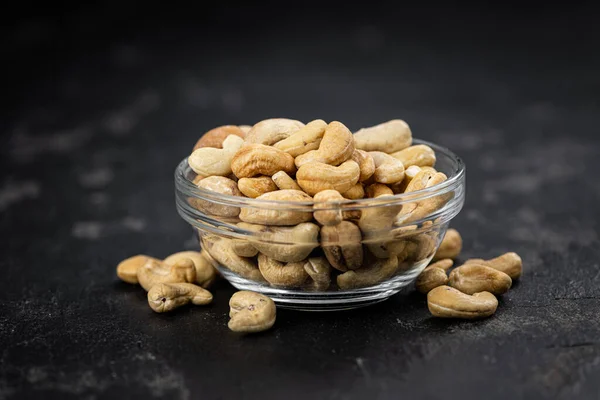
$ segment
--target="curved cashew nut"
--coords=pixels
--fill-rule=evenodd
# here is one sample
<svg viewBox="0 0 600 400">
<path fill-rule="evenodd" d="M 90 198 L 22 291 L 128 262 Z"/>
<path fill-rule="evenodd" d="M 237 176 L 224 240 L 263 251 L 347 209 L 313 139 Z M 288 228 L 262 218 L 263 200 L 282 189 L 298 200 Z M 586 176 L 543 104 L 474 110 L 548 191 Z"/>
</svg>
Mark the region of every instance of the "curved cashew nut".
<svg viewBox="0 0 600 400">
<path fill-rule="evenodd" d="M 337 279 L 338 286 L 343 290 L 372 286 L 382 282 L 392 277 L 396 272 L 399 265 L 397 257 L 394 256 L 383 260 L 380 259 L 367 266 L 354 270 L 348 271 L 338 276 Z"/>
<path fill-rule="evenodd" d="M 353 200 L 360 199 L 364 198 L 365 194 L 365 191 L 363 185 L 364 184 L 358 183 L 352 187 L 348 190 L 342 193 L 342 195 L 344 198 Z"/>
<path fill-rule="evenodd" d="M 404 149 L 412 144 L 412 134 L 408 125 L 402 120 L 393 120 L 371 127 L 361 129 L 354 134 L 356 144 L 356 148 L 367 151 L 381 151 L 391 153 Z"/>
<path fill-rule="evenodd" d="M 259 144 L 250 144 L 239 149 L 231 161 L 231 169 L 238 178 L 251 177 L 259 175 L 272 176 L 277 172 L 282 170 L 288 173 L 293 174 L 296 170 L 294 163 L 294 158 L 289 154 L 270 146 Z"/>
<path fill-rule="evenodd" d="M 162 283 L 191 283 L 195 281 L 196 277 L 196 271 L 193 261 L 188 258 L 182 258 L 172 265 L 168 265 L 163 262 L 158 261 L 154 259 L 150 259 L 138 269 L 137 276 L 139 283 L 147 292 L 155 285 Z"/>
<path fill-rule="evenodd" d="M 404 166 L 402 162 L 383 152 L 378 152 L 374 151 L 369 153 L 374 159 L 376 169 L 373 175 L 373 180 L 378 183 L 388 184 L 392 184 L 400 182 L 404 179 Z"/>
<path fill-rule="evenodd" d="M 211 239 L 204 237 L 203 239 L 204 247 L 213 259 L 217 261 L 221 265 L 236 274 L 247 279 L 260 282 L 264 281 L 260 272 L 256 264 L 250 259 L 238 256 L 233 250 L 231 239 L 220 237 L 215 237 Z"/>
<path fill-rule="evenodd" d="M 236 332 L 251 333 L 267 330 L 273 326 L 276 318 L 276 307 L 273 301 L 268 297 L 258 293 L 247 291 L 239 291 L 234 294 L 229 301 L 230 309 L 230 320 L 228 324 L 229 329 Z"/>
<path fill-rule="evenodd" d="M 298 185 L 309 195 L 313 195 L 324 190 L 331 189 L 336 190 L 341 193 L 351 189 L 358 181 L 360 170 L 356 162 L 349 160 L 337 167 L 319 162 L 313 162 L 302 165 L 298 170 L 296 177 Z"/>
<path fill-rule="evenodd" d="M 244 146 L 254 144 L 260 144 L 269 146 L 285 139 L 305 126 L 301 121 L 282 118 L 275 118 L 261 121 L 254 125 L 247 134 L 245 139 Z"/>
<path fill-rule="evenodd" d="M 219 149 L 210 147 L 203 147 L 196 150 L 188 157 L 188 163 L 191 169 L 199 175 L 206 176 L 226 176 L 232 173 L 231 164 L 233 157 L 242 145 L 245 140 L 235 135 L 229 135 L 223 142 L 223 148 Z"/>
<path fill-rule="evenodd" d="M 371 198 L 375 198 L 382 195 L 392 195 L 394 194 L 392 190 L 387 185 L 379 183 L 375 183 L 368 186 L 367 185 L 366 191 L 367 197 Z"/>
<path fill-rule="evenodd" d="M 308 211 L 297 211 L 293 210 L 260 208 L 245 207 L 240 211 L 239 219 L 245 222 L 266 225 L 296 225 L 300 223 L 312 220 L 312 212 Z M 276 200 L 292 202 L 307 201 L 312 201 L 312 198 L 303 191 L 291 190 L 277 190 L 279 191 L 270 192 L 260 196 L 256 199 L 267 200 Z"/>
<path fill-rule="evenodd" d="M 472 259 L 466 261 L 466 264 L 475 263 L 482 264 L 484 265 L 505 273 L 513 279 L 516 279 L 520 277 L 522 273 L 522 259 L 518 254 L 513 252 L 509 252 L 502 255 L 496 258 L 488 260 Z M 462 246 L 462 240 L 461 238 L 460 247 Z M 451 232 L 449 229 L 446 235 Z"/>
<path fill-rule="evenodd" d="M 244 238 L 244 239 L 236 239 L 232 239 L 232 249 L 238 256 L 243 257 L 253 257 L 257 255 L 258 251 L 252 244 L 251 239 Z M 249 230 L 254 232 L 258 232 L 261 230 L 257 228 L 262 226 L 256 225 L 243 222 L 238 222 L 237 226 L 243 229 Z"/>
<path fill-rule="evenodd" d="M 391 227 L 395 217 L 401 209 L 402 205 L 392 205 L 388 206 L 376 206 L 363 209 L 358 224 L 364 236 L 364 242 L 372 253 L 379 258 L 387 258 L 399 250 L 393 250 L 393 245 L 399 241 L 390 241 L 383 238 L 390 233 Z M 376 198 L 390 197 L 388 195 L 383 195 Z"/>
<path fill-rule="evenodd" d="M 424 170 L 432 171 L 433 173 L 438 172 L 434 168 L 430 167 L 421 167 L 414 165 L 405 168 L 405 175 L 402 181 L 397 183 L 390 186 L 392 190 L 395 194 L 402 193 L 406 192 L 409 184 L 418 173 Z"/>
<path fill-rule="evenodd" d="M 290 177 L 287 173 L 283 171 L 279 171 L 272 176 L 272 179 L 276 186 L 281 190 L 302 190 L 295 180 Z"/>
<path fill-rule="evenodd" d="M 440 286 L 431 290 L 427 295 L 428 307 L 433 316 L 445 318 L 455 318 L 472 319 L 488 317 L 495 313 L 498 305 L 498 301 L 494 295 L 488 292 L 482 292 L 471 295 L 465 294 L 454 288 L 447 286 Z"/>
<path fill-rule="evenodd" d="M 339 224 L 343 219 L 342 210 L 338 208 L 332 209 L 323 209 L 326 208 L 330 208 L 338 202 L 346 200 L 341 194 L 335 190 L 325 190 L 315 194 L 314 199 L 315 204 L 313 206 L 314 210 L 315 210 L 313 214 L 315 219 L 324 226 Z"/>
<path fill-rule="evenodd" d="M 221 176 L 210 176 L 199 181 L 196 185 L 200 188 L 219 193 L 234 196 L 242 196 L 242 194 L 238 188 L 238 184 L 234 181 L 228 178 Z M 226 217 L 235 217 L 240 213 L 240 209 L 237 207 L 224 205 L 198 198 L 190 198 L 190 204 L 195 208 L 208 214 Z"/>
<path fill-rule="evenodd" d="M 337 166 L 350 159 L 355 149 L 354 138 L 350 130 L 344 125 L 337 121 L 333 121 L 327 127 L 324 134 L 318 149 L 309 151 L 296 157 L 295 162 L 298 168 L 306 164 L 316 162 Z"/>
<path fill-rule="evenodd" d="M 500 295 L 506 293 L 512 285 L 512 280 L 508 275 L 503 272 L 481 264 L 469 263 L 471 264 L 465 264 L 455 269 L 450 273 L 449 280 L 449 285 L 467 294 L 472 294 L 485 291 L 489 292 L 495 295 Z"/>
<path fill-rule="evenodd" d="M 421 293 L 426 294 L 430 291 L 436 287 L 440 286 L 447 285 L 448 281 L 448 277 L 445 270 L 435 267 L 428 267 L 418 276 L 415 282 L 415 286 L 417 290 Z"/>
<path fill-rule="evenodd" d="M 454 262 L 452 259 L 441 259 L 441 260 L 434 262 L 433 262 L 424 269 L 433 268 L 439 268 L 446 272 L 453 266 Z"/>
<path fill-rule="evenodd" d="M 196 271 L 196 277 L 195 282 L 202 287 L 206 289 L 212 284 L 217 277 L 217 272 L 206 255 L 205 249 L 201 252 L 191 251 L 184 251 L 172 254 L 163 260 L 163 263 L 170 265 L 174 265 L 181 261 L 184 258 L 192 260 Z"/>
<path fill-rule="evenodd" d="M 241 138 L 245 138 L 245 133 L 240 127 L 232 125 L 228 125 L 224 126 L 221 126 L 208 131 L 197 141 L 193 149 L 193 152 L 199 148 L 206 147 L 219 148 L 219 149 L 223 148 L 223 142 L 227 136 L 231 135 L 235 135 Z"/>
<path fill-rule="evenodd" d="M 352 155 L 351 159 L 358 164 L 360 169 L 360 173 L 359 182 L 363 182 L 367 180 L 372 176 L 375 171 L 375 163 L 372 156 L 367 152 L 356 148 Z"/>
<path fill-rule="evenodd" d="M 339 224 L 334 226 L 324 226 L 321 230 L 321 245 L 327 259 L 333 267 L 343 272 L 350 270 L 355 270 L 361 267 L 363 260 L 362 236 L 359 227 L 348 221 L 343 221 Z"/>
<path fill-rule="evenodd" d="M 405 168 L 412 166 L 417 166 L 421 167 L 426 166 L 432 167 L 435 165 L 436 159 L 435 153 L 433 149 L 426 145 L 415 145 L 406 148 L 400 151 L 393 153 L 390 155 L 400 160 L 403 164 Z"/>
<path fill-rule="evenodd" d="M 328 289 L 330 285 L 331 281 L 331 267 L 329 263 L 325 257 L 314 257 L 308 259 L 304 265 L 304 269 L 310 277 L 312 281 L 308 286 L 309 289 L 316 291 L 324 291 Z"/>
<path fill-rule="evenodd" d="M 445 235 L 432 260 L 449 259 L 454 259 L 458 257 L 462 249 L 462 238 L 459 232 L 455 229 L 451 229 L 453 228 L 447 230 Z"/>
<path fill-rule="evenodd" d="M 138 269 L 145 264 L 150 260 L 152 260 L 155 262 L 160 263 L 160 260 L 149 256 L 143 255 L 137 255 L 126 259 L 120 262 L 117 267 L 117 274 L 120 279 L 125 282 L 133 284 L 138 284 L 138 280 L 137 275 Z"/>
<path fill-rule="evenodd" d="M 259 269 L 266 281 L 267 281 L 274 286 L 292 288 L 302 286 L 308 277 L 309 276 L 304 269 L 305 261 L 284 263 L 270 258 L 259 252 L 258 261 Z"/>
<path fill-rule="evenodd" d="M 422 219 L 444 207 L 449 200 L 454 196 L 453 192 L 448 192 L 448 193 L 437 195 L 422 201 L 408 204 L 404 207 L 397 217 L 395 223 L 399 225 L 408 223 Z M 420 188 L 424 181 L 426 189 L 441 183 L 447 179 L 446 175 L 440 172 L 432 173 L 426 170 L 422 171 L 417 174 L 409 184 L 406 191 L 413 191 L 415 187 Z M 430 176 L 430 178 L 425 181 L 426 176 Z"/>
<path fill-rule="evenodd" d="M 158 313 L 167 312 L 189 303 L 196 305 L 202 305 L 209 304 L 213 298 L 212 294 L 208 291 L 200 287 L 190 283 L 164 283 L 153 286 L 149 291 L 147 297 L 148 303 L 153 310 Z"/>
<path fill-rule="evenodd" d="M 328 124 L 322 120 L 315 120 L 310 122 L 289 137 L 274 144 L 273 146 L 288 153 L 294 157 L 296 157 L 309 151 L 318 149 Z"/>
<path fill-rule="evenodd" d="M 239 179 L 237 184 L 240 191 L 242 193 L 246 196 L 252 198 L 258 197 L 263 194 L 274 191 L 278 190 L 278 188 L 274 182 L 270 177 L 266 176 L 258 176 L 260 177 L 248 178 L 243 178 Z"/>
</svg>

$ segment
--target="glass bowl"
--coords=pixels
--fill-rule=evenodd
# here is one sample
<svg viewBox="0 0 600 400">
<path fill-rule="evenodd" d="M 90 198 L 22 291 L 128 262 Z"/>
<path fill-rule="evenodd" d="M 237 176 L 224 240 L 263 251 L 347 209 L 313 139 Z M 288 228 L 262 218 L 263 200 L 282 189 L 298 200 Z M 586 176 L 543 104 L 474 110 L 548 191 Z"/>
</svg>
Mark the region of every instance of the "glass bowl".
<svg viewBox="0 0 600 400">
<path fill-rule="evenodd" d="M 425 141 L 414 140 L 414 144 L 426 144 L 436 152 L 436 170 L 447 175 L 448 179 L 437 185 L 409 193 L 328 203 L 277 201 L 226 195 L 199 188 L 193 182 L 195 175 L 184 158 L 175 171 L 176 203 L 178 213 L 197 231 L 200 244 L 217 270 L 237 289 L 255 291 L 269 296 L 281 307 L 315 311 L 348 309 L 363 306 L 385 300 L 412 282 L 430 262 L 446 232 L 449 221 L 459 213 L 464 203 L 465 189 L 465 166 L 461 159 L 447 149 Z M 315 220 L 315 211 L 335 222 L 324 226 Z"/>
</svg>

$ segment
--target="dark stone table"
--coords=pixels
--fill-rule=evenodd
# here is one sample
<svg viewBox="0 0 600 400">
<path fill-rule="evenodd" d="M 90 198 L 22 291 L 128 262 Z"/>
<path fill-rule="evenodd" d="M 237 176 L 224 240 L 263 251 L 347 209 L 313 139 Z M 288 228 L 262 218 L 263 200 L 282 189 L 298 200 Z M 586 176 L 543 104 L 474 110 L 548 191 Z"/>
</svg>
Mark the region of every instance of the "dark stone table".
<svg viewBox="0 0 600 400">
<path fill-rule="evenodd" d="M 600 58 L 596 11 L 587 2 L 532 10 L 514 7 L 456 9 L 439 5 L 395 9 L 380 3 L 358 7 L 339 2 L 327 7 L 286 10 L 254 6 L 212 5 L 197 11 L 148 6 L 143 12 L 133 4 L 110 2 L 100 6 L 76 6 L 50 18 L 51 10 L 21 10 L 4 30 L 0 162 L 0 398 L 163 398 L 178 399 L 412 398 L 431 399 L 600 398 L 600 271 L 599 254 Z M 123 258 L 140 252 L 160 257 L 197 246 L 190 228 L 178 217 L 174 205 L 172 171 L 202 132 L 221 124 L 245 124 L 276 116 L 343 121 L 353 129 L 398 117 L 409 121 L 415 136 L 443 144 L 457 152 L 466 161 L 468 190 L 465 208 L 452 224 L 462 232 L 465 242 L 463 257 L 490 257 L 514 250 L 524 258 L 525 275 L 501 300 L 497 314 L 478 323 L 431 319 L 424 297 L 410 289 L 372 307 L 347 312 L 309 313 L 280 310 L 274 330 L 244 338 L 227 330 L 228 299 L 235 290 L 223 281 L 214 288 L 215 303 L 207 307 L 189 307 L 168 315 L 157 315 L 148 308 L 143 290 L 117 281 L 114 267 Z"/>
</svg>

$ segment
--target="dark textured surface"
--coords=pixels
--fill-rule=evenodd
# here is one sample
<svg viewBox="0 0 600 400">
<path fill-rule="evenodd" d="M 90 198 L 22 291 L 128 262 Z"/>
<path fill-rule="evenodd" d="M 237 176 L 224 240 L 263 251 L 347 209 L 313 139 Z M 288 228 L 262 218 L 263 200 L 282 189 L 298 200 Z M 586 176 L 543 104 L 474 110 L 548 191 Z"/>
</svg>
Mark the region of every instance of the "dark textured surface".
<svg viewBox="0 0 600 400">
<path fill-rule="evenodd" d="M 594 10 L 585 4 L 536 10 L 433 9 L 392 10 L 377 4 L 368 11 L 341 5 L 312 14 L 306 9 L 259 17 L 262 11 L 249 7 L 182 13 L 151 8 L 143 20 L 136 8 L 116 3 L 112 7 L 76 9 L 56 19 L 41 15 L 10 24 L 2 38 L 5 63 L 0 172 L 0 398 L 274 398 L 490 398 L 600 398 L 600 271 L 599 210 L 600 60 Z M 147 306 L 143 290 L 118 282 L 113 270 L 118 261 L 137 252 L 160 257 L 195 246 L 191 229 L 176 215 L 171 172 L 202 132 L 218 125 L 251 123 L 272 116 L 343 121 L 353 129 L 398 117 L 408 120 L 416 136 L 448 146 L 464 158 L 468 168 L 467 203 L 452 225 L 464 233 L 464 257 L 489 257 L 512 250 L 524 258 L 525 275 L 503 299 L 495 317 L 479 322 L 438 321 L 429 317 L 424 298 L 410 289 L 381 304 L 354 311 L 317 314 L 280 310 L 274 330 L 251 337 L 240 337 L 227 330 L 228 299 L 234 290 L 223 281 L 215 287 L 212 306 L 185 308 L 171 315 L 155 315 Z"/>
</svg>

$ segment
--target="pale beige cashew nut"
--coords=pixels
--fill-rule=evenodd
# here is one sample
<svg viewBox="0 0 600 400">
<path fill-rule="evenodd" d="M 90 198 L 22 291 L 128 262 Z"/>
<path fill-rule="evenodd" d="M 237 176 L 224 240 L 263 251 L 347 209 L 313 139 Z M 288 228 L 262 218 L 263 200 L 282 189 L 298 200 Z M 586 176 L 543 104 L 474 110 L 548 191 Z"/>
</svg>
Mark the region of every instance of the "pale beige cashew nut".
<svg viewBox="0 0 600 400">
<path fill-rule="evenodd" d="M 170 265 L 174 265 L 184 258 L 192 260 L 196 271 L 196 276 L 195 283 L 206 289 L 214 282 L 218 275 L 218 274 L 209 259 L 204 249 L 200 252 L 192 251 L 184 251 L 172 254 L 163 260 L 163 263 Z"/>
<path fill-rule="evenodd" d="M 146 255 L 137 255 L 128 258 L 120 262 L 117 267 L 117 276 L 123 281 L 132 284 L 138 284 L 137 272 L 139 268 L 145 264 L 150 260 L 160 263 L 160 260 Z"/>
<path fill-rule="evenodd" d="M 321 224 L 326 226 L 339 224 L 344 219 L 342 211 L 337 205 L 341 202 L 345 200 L 341 194 L 335 190 L 325 190 L 315 194 L 313 207 L 314 209 L 314 218 Z"/>
<path fill-rule="evenodd" d="M 193 171 L 199 175 L 206 176 L 226 176 L 232 173 L 231 163 L 234 156 L 243 144 L 244 140 L 238 136 L 234 135 L 229 135 L 223 142 L 223 149 L 208 147 L 203 147 L 196 150 L 188 157 L 188 164 Z"/>
<path fill-rule="evenodd" d="M 383 152 L 372 151 L 374 152 L 369 152 L 373 159 L 376 167 L 372 178 L 376 183 L 393 184 L 400 182 L 404 179 L 404 166 L 401 161 L 398 160 Z"/>
<path fill-rule="evenodd" d="M 440 260 L 432 263 L 428 265 L 425 269 L 432 268 L 439 268 L 447 272 L 453 265 L 454 263 L 455 262 L 451 259 L 442 259 Z"/>
<path fill-rule="evenodd" d="M 221 176 L 210 176 L 199 181 L 197 187 L 214 192 L 232 196 L 242 196 L 241 192 L 238 188 L 238 184 L 234 181 L 228 178 Z M 190 204 L 195 208 L 208 214 L 225 217 L 236 217 L 240 212 L 240 208 L 237 207 L 219 204 L 212 201 L 196 198 L 190 198 Z"/>
<path fill-rule="evenodd" d="M 242 139 L 245 138 L 245 134 L 242 129 L 237 126 L 230 125 L 226 125 L 215 128 L 205 133 L 196 143 L 193 149 L 193 151 L 203 147 L 223 148 L 223 143 L 227 136 L 231 135 L 235 135 L 241 137 Z"/>
<path fill-rule="evenodd" d="M 258 176 L 260 177 L 246 178 L 240 178 L 237 183 L 239 191 L 249 198 L 256 198 L 266 193 L 271 192 L 278 190 L 277 186 L 271 177 L 265 176 Z"/>
<path fill-rule="evenodd" d="M 238 127 L 244 134 L 244 138 L 247 135 L 252 128 L 252 126 L 250 125 L 239 125 Z"/>
<path fill-rule="evenodd" d="M 289 176 L 285 171 L 279 171 L 271 177 L 278 189 L 283 190 L 302 190 L 300 186 L 296 182 L 296 181 Z"/>
<path fill-rule="evenodd" d="M 354 138 L 350 130 L 344 125 L 337 121 L 333 121 L 327 127 L 318 149 L 309 151 L 295 158 L 295 163 L 298 168 L 306 164 L 317 162 L 334 166 L 338 166 L 350 159 L 355 149 Z"/>
<path fill-rule="evenodd" d="M 420 261 L 428 258 L 432 256 L 435 250 L 436 242 L 434 237 L 432 237 L 430 232 L 420 233 L 410 237 L 404 240 L 405 245 L 402 251 L 398 253 L 398 258 L 403 261 Z"/>
<path fill-rule="evenodd" d="M 314 257 L 308 259 L 304 265 L 304 269 L 312 280 L 305 286 L 310 290 L 315 291 L 326 291 L 329 287 L 331 283 L 331 266 L 325 257 Z"/>
<path fill-rule="evenodd" d="M 235 332 L 248 333 L 253 333 L 263 331 L 269 329 L 274 325 L 276 318 L 276 307 L 274 302 L 268 297 L 258 293 L 247 291 L 239 291 L 234 294 L 229 301 L 230 311 L 230 320 L 228 324 L 229 329 Z"/>
<path fill-rule="evenodd" d="M 287 138 L 305 126 L 301 121 L 282 118 L 275 118 L 261 121 L 254 125 L 246 135 L 244 146 L 255 144 L 260 144 L 269 146 Z"/>
<path fill-rule="evenodd" d="M 233 250 L 232 240 L 227 238 L 217 237 L 209 239 L 205 237 L 203 242 L 206 249 L 212 258 L 221 265 L 236 274 L 244 278 L 255 281 L 260 282 L 264 281 L 263 277 L 259 270 L 257 265 L 251 260 L 253 259 L 238 256 Z"/>
<path fill-rule="evenodd" d="M 433 258 L 434 261 L 442 259 L 456 259 L 460 254 L 462 247 L 463 242 L 460 233 L 455 229 L 451 228 L 447 230 L 445 235 L 440 245 Z"/>
<path fill-rule="evenodd" d="M 332 226 L 323 226 L 321 229 L 321 246 L 329 263 L 338 270 L 343 272 L 360 268 L 363 262 L 364 255 L 361 241 L 362 237 L 360 229 L 354 224 L 348 221 L 341 221 L 338 225 Z"/>
<path fill-rule="evenodd" d="M 482 292 L 471 295 L 465 294 L 456 289 L 449 286 L 440 286 L 431 290 L 427 295 L 428 307 L 432 315 L 437 317 L 446 318 L 476 319 L 489 317 L 495 313 L 498 305 L 498 301 L 492 293 L 486 292 Z"/>
<path fill-rule="evenodd" d="M 232 249 L 234 253 L 241 257 L 246 257 L 248 258 L 256 256 L 258 254 L 258 250 L 252 245 L 252 237 L 250 237 L 241 239 L 235 238 L 231 240 Z M 239 228 L 254 232 L 258 231 L 256 227 L 260 226 L 243 222 L 240 222 L 236 224 Z"/>
<path fill-rule="evenodd" d="M 475 259 L 470 259 L 465 262 L 465 264 L 478 263 L 495 269 L 503 272 L 509 276 L 513 279 L 517 279 L 521 276 L 522 272 L 522 260 L 520 256 L 516 253 L 512 252 L 508 252 L 498 257 L 489 260 Z"/>
<path fill-rule="evenodd" d="M 304 268 L 305 260 L 298 262 L 291 262 L 287 263 L 278 261 L 270 258 L 259 252 L 258 261 L 259 268 L 265 280 L 275 287 L 296 288 L 302 286 L 309 276 Z"/>
<path fill-rule="evenodd" d="M 467 294 L 471 294 L 486 291 L 496 295 L 500 295 L 506 293 L 512 285 L 512 279 L 505 273 L 484 265 L 474 264 L 465 264 L 453 270 L 449 276 L 449 285 Z"/>
<path fill-rule="evenodd" d="M 408 124 L 402 120 L 392 120 L 387 122 L 371 127 L 361 129 L 354 134 L 356 144 L 356 148 L 366 151 L 380 151 L 388 153 L 392 153 L 404 149 L 412 144 L 412 134 Z"/>
<path fill-rule="evenodd" d="M 395 255 L 386 259 L 379 259 L 363 267 L 356 270 L 351 270 L 337 276 L 337 282 L 340 289 L 347 290 L 364 287 L 372 286 L 382 282 L 392 277 L 396 272 L 399 266 L 398 259 Z"/>
<path fill-rule="evenodd" d="M 319 119 L 310 122 L 290 136 L 274 144 L 273 146 L 290 154 L 291 156 L 296 157 L 309 151 L 318 149 L 328 124 L 324 121 Z"/>
<path fill-rule="evenodd" d="M 313 162 L 302 165 L 298 170 L 296 177 L 298 185 L 309 195 L 314 195 L 319 192 L 330 189 L 335 190 L 341 193 L 351 189 L 358 181 L 360 173 L 359 165 L 356 162 L 349 160 L 338 166 L 334 166 L 318 162 Z"/>
<path fill-rule="evenodd" d="M 434 267 L 428 267 L 418 276 L 415 282 L 415 288 L 421 293 L 426 294 L 433 289 L 438 286 L 447 285 L 448 281 L 448 277 L 446 271 L 440 268 Z"/>
<path fill-rule="evenodd" d="M 238 218 L 244 222 L 265 225 L 290 226 L 309 221 L 312 219 L 312 212 L 308 211 L 302 211 L 278 209 L 276 206 L 270 207 L 261 206 L 261 208 L 243 207 Z M 258 197 L 259 200 L 270 200 L 292 202 L 304 202 L 313 201 L 312 197 L 302 191 L 292 190 L 280 190 L 267 193 Z"/>
<path fill-rule="evenodd" d="M 364 198 L 365 196 L 365 191 L 363 185 L 360 183 L 356 183 L 353 187 L 346 191 L 342 193 L 342 196 L 347 199 L 355 200 Z"/>
<path fill-rule="evenodd" d="M 378 183 L 373 183 L 375 184 L 368 185 L 366 189 L 366 193 L 367 197 L 371 198 L 375 198 L 382 195 L 392 195 L 394 194 L 391 188 L 390 187 L 384 184 Z"/>
<path fill-rule="evenodd" d="M 453 192 L 440 194 L 418 202 L 406 204 L 396 218 L 395 223 L 399 225 L 417 221 L 428 216 L 444 207 L 449 200 L 453 197 Z M 430 188 L 443 182 L 448 179 L 445 174 L 438 172 L 432 174 L 425 184 L 425 188 Z M 407 188 L 407 193 L 414 181 L 422 182 L 420 176 L 425 171 L 421 171 L 409 184 Z"/>
<path fill-rule="evenodd" d="M 245 224 L 243 228 L 251 231 L 257 233 L 257 235 L 249 239 L 253 247 L 268 257 L 281 262 L 298 262 L 306 259 L 309 255 L 318 245 L 319 227 L 315 224 L 307 222 L 291 227 L 282 227 Z"/>
<path fill-rule="evenodd" d="M 153 286 L 148 292 L 147 298 L 149 306 L 157 313 L 169 312 L 177 308 L 190 303 L 197 305 L 205 305 L 210 303 L 213 298 L 212 294 L 208 291 L 199 286 L 189 283 L 164 283 Z"/>
<path fill-rule="evenodd" d="M 162 283 L 193 283 L 196 278 L 196 272 L 194 264 L 192 260 L 188 258 L 183 258 L 171 265 L 165 263 L 154 259 L 150 259 L 138 269 L 137 276 L 139 283 L 147 292 L 155 285 Z"/>
<path fill-rule="evenodd" d="M 360 173 L 359 182 L 365 182 L 374 174 L 375 170 L 375 163 L 372 156 L 367 152 L 356 148 L 352 155 L 351 159 L 358 164 L 360 169 Z"/>
<path fill-rule="evenodd" d="M 406 193 L 408 186 L 413 179 L 419 172 L 424 171 L 429 171 L 433 173 L 438 172 L 432 167 L 421 167 L 413 165 L 405 168 L 405 176 L 402 182 L 399 182 L 390 186 L 395 194 L 402 193 Z"/>
<path fill-rule="evenodd" d="M 398 250 L 394 250 L 395 246 L 398 245 L 399 241 L 390 240 L 386 240 L 385 236 L 389 234 L 395 217 L 403 206 L 401 205 L 384 205 L 380 206 L 369 207 L 362 210 L 358 225 L 362 232 L 364 237 L 364 242 L 372 253 L 379 258 L 387 258 L 394 254 Z M 393 196 L 389 195 L 381 195 L 376 199 L 385 199 Z"/>
<path fill-rule="evenodd" d="M 294 158 L 289 154 L 270 146 L 259 144 L 250 144 L 239 149 L 231 161 L 231 169 L 238 178 L 251 177 L 262 175 L 270 177 L 279 171 L 283 171 L 292 174 L 297 170 L 294 164 Z"/>
<path fill-rule="evenodd" d="M 390 155 L 400 160 L 406 168 L 410 166 L 414 166 L 425 167 L 423 166 L 434 167 L 436 160 L 436 156 L 434 150 L 430 147 L 426 145 L 414 145 L 397 152 L 393 153 Z"/>
</svg>

